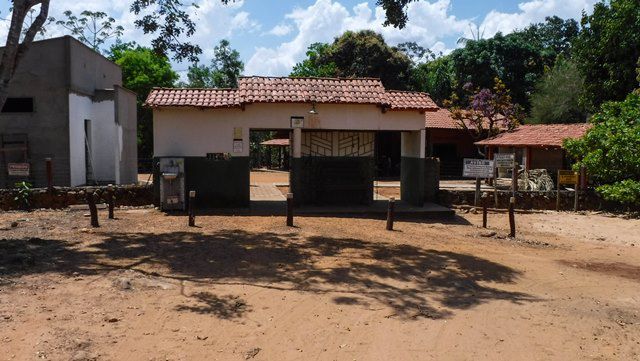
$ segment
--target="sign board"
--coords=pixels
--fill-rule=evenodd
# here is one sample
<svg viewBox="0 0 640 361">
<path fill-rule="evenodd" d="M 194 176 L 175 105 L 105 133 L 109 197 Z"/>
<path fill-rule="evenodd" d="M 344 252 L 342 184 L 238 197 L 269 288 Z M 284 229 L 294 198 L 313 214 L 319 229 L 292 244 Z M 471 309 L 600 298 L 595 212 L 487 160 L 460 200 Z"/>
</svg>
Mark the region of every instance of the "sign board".
<svg viewBox="0 0 640 361">
<path fill-rule="evenodd" d="M 578 184 L 579 178 L 578 172 L 576 172 L 568 170 L 559 170 L 558 173 L 558 183 L 561 184 Z"/>
<path fill-rule="evenodd" d="M 474 178 L 494 178 L 494 163 L 492 160 L 478 159 L 471 159 L 465 158 L 463 162 L 463 177 Z"/>
<path fill-rule="evenodd" d="M 236 127 L 232 128 L 234 129 L 233 139 L 236 140 L 242 140 L 243 138 L 243 131 L 242 127 Z"/>
<path fill-rule="evenodd" d="M 494 160 L 496 168 L 508 168 L 510 169 L 514 167 L 515 157 L 516 156 L 512 153 L 496 153 L 494 156 Z"/>
<path fill-rule="evenodd" d="M 234 140 L 233 143 L 233 153 L 242 153 L 243 151 L 243 141 L 241 140 Z"/>
<path fill-rule="evenodd" d="M 28 163 L 8 163 L 7 167 L 8 171 L 8 175 L 11 176 L 28 177 L 30 174 L 30 164 Z"/>
<path fill-rule="evenodd" d="M 292 116 L 291 119 L 291 128 L 303 128 L 304 126 L 304 117 L 300 116 Z"/>
</svg>

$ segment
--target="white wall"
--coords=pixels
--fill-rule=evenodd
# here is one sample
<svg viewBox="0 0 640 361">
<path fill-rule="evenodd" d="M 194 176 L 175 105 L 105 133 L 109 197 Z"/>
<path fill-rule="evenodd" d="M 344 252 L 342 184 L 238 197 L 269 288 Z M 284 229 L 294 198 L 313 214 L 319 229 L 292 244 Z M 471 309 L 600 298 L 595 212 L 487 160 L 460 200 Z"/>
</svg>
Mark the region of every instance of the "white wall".
<svg viewBox="0 0 640 361">
<path fill-rule="evenodd" d="M 91 119 L 92 115 L 92 102 L 90 97 L 82 96 L 74 94 L 69 94 L 69 136 L 70 158 L 70 186 L 86 185 L 85 149 L 84 124 L 84 119 Z"/>
<path fill-rule="evenodd" d="M 91 97 L 70 93 L 69 98 L 69 134 L 71 186 L 86 185 L 85 134 L 84 123 L 86 118 L 91 120 L 91 140 L 93 173 L 95 181 L 112 182 L 116 180 L 115 165 L 116 129 L 114 109 L 114 100 L 109 100 L 93 103 Z"/>
<path fill-rule="evenodd" d="M 295 116 L 304 116 L 304 129 L 355 130 L 384 130 L 407 131 L 424 129 L 425 115 L 417 111 L 388 111 L 384 113 L 376 105 L 318 104 L 316 108 L 318 115 L 309 115 L 311 104 L 249 104 L 244 111 L 240 109 L 221 109 L 167 108 L 154 110 L 154 156 L 204 156 L 208 153 L 230 153 L 234 156 L 249 156 L 249 129 L 290 129 L 290 117 Z M 233 154 L 234 127 L 243 127 L 243 152 Z"/>
<path fill-rule="evenodd" d="M 115 119 L 115 105 L 113 100 L 104 100 L 99 102 L 93 103 L 93 113 L 91 118 L 93 169 L 94 178 L 99 182 L 116 182 L 116 172 L 115 151 L 117 144 L 117 133 Z"/>
</svg>

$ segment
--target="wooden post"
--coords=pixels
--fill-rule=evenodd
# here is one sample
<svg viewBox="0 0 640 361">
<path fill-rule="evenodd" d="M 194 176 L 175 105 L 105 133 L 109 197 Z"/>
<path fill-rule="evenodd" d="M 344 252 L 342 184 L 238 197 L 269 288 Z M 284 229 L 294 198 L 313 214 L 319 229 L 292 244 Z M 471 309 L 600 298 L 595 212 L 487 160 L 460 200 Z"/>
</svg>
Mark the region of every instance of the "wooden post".
<svg viewBox="0 0 640 361">
<path fill-rule="evenodd" d="M 191 227 L 195 227 L 195 203 L 196 191 L 191 190 L 189 193 L 188 215 L 188 225 Z"/>
<path fill-rule="evenodd" d="M 87 203 L 90 211 L 91 226 L 95 228 L 99 227 L 98 214 L 96 205 L 95 200 L 95 195 L 93 191 L 87 191 L 86 196 Z"/>
<path fill-rule="evenodd" d="M 557 175 L 557 182 L 556 201 L 556 211 L 559 211 L 560 209 L 560 185 L 561 187 L 560 178 L 560 170 L 558 170 Z"/>
<path fill-rule="evenodd" d="M 480 197 L 481 184 L 481 180 L 480 178 L 476 178 L 475 189 L 474 202 L 474 206 L 476 206 L 477 207 L 479 205 Z"/>
<path fill-rule="evenodd" d="M 293 201 L 294 203 L 293 193 L 287 193 L 286 200 L 287 198 L 286 215 L 286 223 L 288 227 L 292 227 L 294 226 L 294 222 L 293 207 L 294 206 Z"/>
<path fill-rule="evenodd" d="M 511 197 L 509 203 L 508 213 L 509 213 L 510 236 L 510 237 L 515 238 L 516 234 L 515 215 L 514 209 L 515 207 L 515 197 Z"/>
<path fill-rule="evenodd" d="M 47 183 L 49 190 L 53 190 L 53 177 L 52 162 L 52 158 L 45 158 L 46 166 Z"/>
<path fill-rule="evenodd" d="M 108 218 L 111 219 L 115 219 L 114 215 L 115 199 L 114 190 L 110 187 L 107 192 L 108 213 Z"/>
<path fill-rule="evenodd" d="M 515 197 L 518 190 L 518 166 L 517 162 L 514 161 L 512 172 L 512 196 Z"/>
<path fill-rule="evenodd" d="M 578 209 L 578 203 L 579 185 L 579 176 L 577 180 L 576 178 L 576 182 L 574 185 L 574 211 L 575 213 Z"/>
<path fill-rule="evenodd" d="M 389 199 L 387 217 L 386 230 L 391 231 L 393 230 L 395 211 L 395 199 L 394 197 L 390 197 Z"/>
<path fill-rule="evenodd" d="M 497 187 L 498 185 L 497 181 L 498 175 L 498 170 L 497 166 L 495 167 L 494 168 L 494 184 L 493 182 L 494 190 L 494 207 L 497 208 L 498 208 L 499 203 L 498 198 L 498 191 Z"/>
<path fill-rule="evenodd" d="M 487 198 L 489 198 L 483 195 L 482 200 L 482 206 L 483 224 L 483 228 L 487 228 L 487 211 L 488 213 L 487 206 L 488 201 Z"/>
</svg>

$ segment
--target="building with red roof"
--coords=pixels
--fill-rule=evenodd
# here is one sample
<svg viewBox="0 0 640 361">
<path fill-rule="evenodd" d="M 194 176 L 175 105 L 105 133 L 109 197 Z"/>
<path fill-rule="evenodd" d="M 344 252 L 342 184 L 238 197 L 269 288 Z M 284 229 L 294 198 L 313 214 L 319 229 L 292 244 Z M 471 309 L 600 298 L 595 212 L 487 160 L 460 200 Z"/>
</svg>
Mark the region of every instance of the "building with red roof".
<svg viewBox="0 0 640 361">
<path fill-rule="evenodd" d="M 197 191 L 199 203 L 208 206 L 244 206 L 249 204 L 249 183 L 250 131 L 272 131 L 289 134 L 291 158 L 290 186 L 298 203 L 311 204 L 357 203 L 366 204 L 373 201 L 373 181 L 379 134 L 392 132 L 398 135 L 400 146 L 397 153 L 401 160 L 402 200 L 414 205 L 423 205 L 425 196 L 425 113 L 437 111 L 438 107 L 426 93 L 386 90 L 379 79 L 365 78 L 307 78 L 241 77 L 235 89 L 152 89 L 145 104 L 153 110 L 154 134 L 154 157 L 159 158 L 160 168 L 156 176 L 158 181 L 166 185 L 167 191 L 182 196 L 192 190 Z M 175 174 L 184 163 L 184 186 L 171 190 L 177 184 Z M 165 201 L 160 183 L 159 203 L 176 201 L 175 194 Z M 168 171 L 162 170 L 163 164 L 167 164 Z M 162 174 L 166 174 L 167 182 L 163 181 Z"/>
<path fill-rule="evenodd" d="M 585 135 L 591 125 L 584 123 L 576 124 L 548 124 L 522 125 L 515 129 L 475 143 L 478 146 L 484 146 L 488 150 L 487 154 L 504 153 L 515 153 L 517 162 L 526 169 L 546 169 L 554 173 L 560 169 L 567 169 L 570 163 L 566 156 L 563 146 L 564 140 L 579 138 Z"/>
</svg>

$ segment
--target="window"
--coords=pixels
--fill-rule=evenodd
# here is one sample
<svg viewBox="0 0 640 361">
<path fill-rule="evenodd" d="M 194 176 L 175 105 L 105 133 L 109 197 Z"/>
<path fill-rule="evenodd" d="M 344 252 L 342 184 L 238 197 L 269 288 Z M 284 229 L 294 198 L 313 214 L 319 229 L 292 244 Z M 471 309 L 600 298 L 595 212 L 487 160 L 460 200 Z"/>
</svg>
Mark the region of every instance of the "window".
<svg viewBox="0 0 640 361">
<path fill-rule="evenodd" d="M 2 109 L 2 113 L 30 113 L 34 111 L 34 98 L 7 98 L 7 99 Z"/>
</svg>

